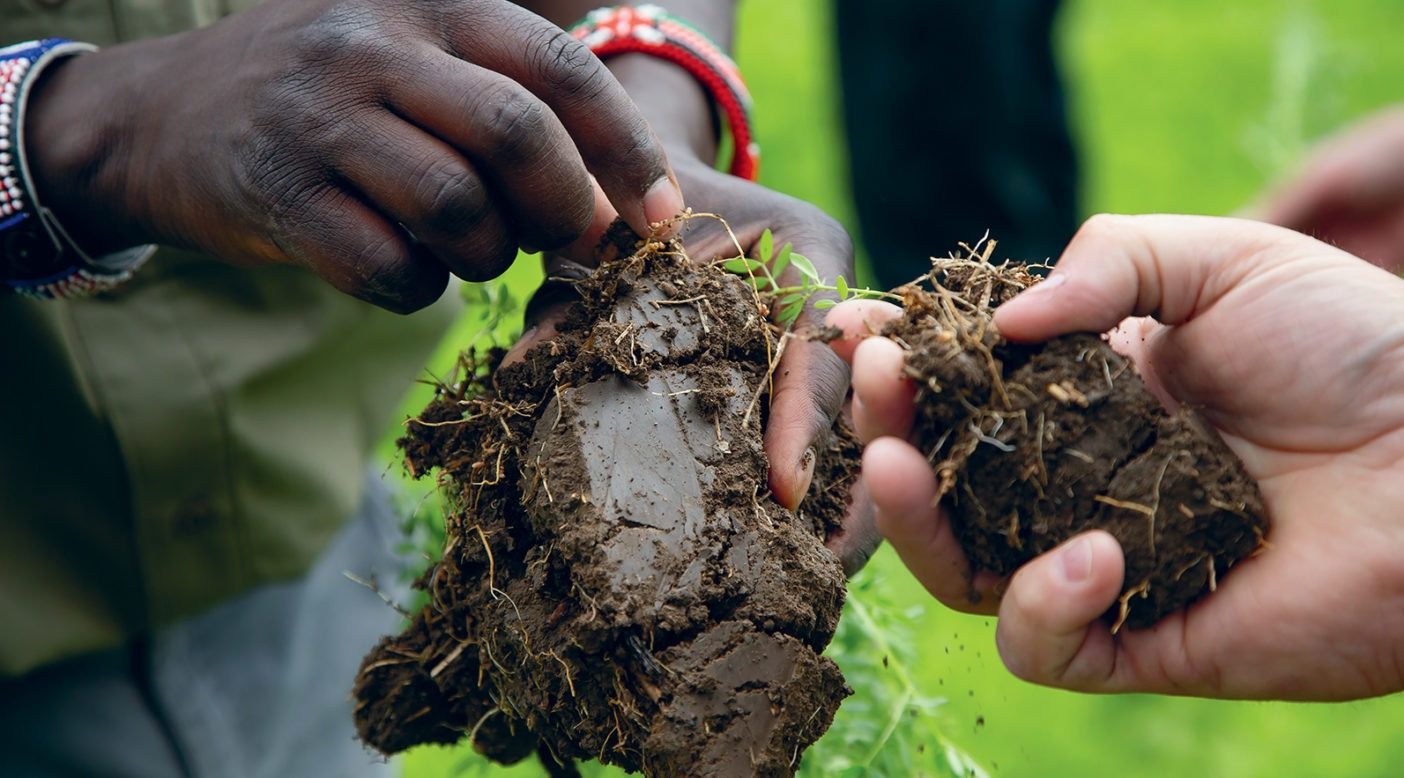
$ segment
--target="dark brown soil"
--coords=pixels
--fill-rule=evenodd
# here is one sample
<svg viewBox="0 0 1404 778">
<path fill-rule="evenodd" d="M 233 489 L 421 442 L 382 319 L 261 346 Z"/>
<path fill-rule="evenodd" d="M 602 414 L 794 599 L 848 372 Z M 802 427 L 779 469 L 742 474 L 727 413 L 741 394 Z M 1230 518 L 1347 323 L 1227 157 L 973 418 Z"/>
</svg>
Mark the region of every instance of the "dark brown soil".
<svg viewBox="0 0 1404 778">
<path fill-rule="evenodd" d="M 1071 335 L 1032 347 L 1005 342 L 990 321 L 993 308 L 1038 280 L 1019 265 L 993 266 L 979 258 L 937 260 L 927 288 L 905 287 L 905 315 L 884 331 L 908 349 L 907 370 L 919 387 L 916 439 L 935 466 L 953 528 L 973 567 L 1004 575 L 1074 535 L 1098 527 L 1119 539 L 1127 558 L 1123 596 L 1107 615 L 1114 627 L 1146 627 L 1207 593 L 1236 562 L 1260 549 L 1267 529 L 1259 490 L 1222 439 L 1187 410 L 1169 415 L 1146 387 L 1133 366 L 1096 335 Z"/>
<path fill-rule="evenodd" d="M 449 506 L 444 557 L 419 582 L 431 601 L 401 635 L 387 638 L 368 655 L 355 684 L 357 726 L 365 742 L 388 754 L 421 743 L 449 743 L 468 737 L 481 753 L 508 763 L 539 751 L 562 763 L 591 758 L 660 776 L 791 775 L 805 749 L 827 729 L 847 688 L 837 666 L 820 654 L 834 633 L 844 596 L 844 573 L 823 540 L 841 519 L 856 463 L 852 440 L 830 447 L 848 461 L 820 463 L 813 499 L 793 513 L 769 498 L 761 433 L 778 333 L 762 319 L 756 296 L 743 280 L 714 267 L 690 264 L 677 246 L 654 244 L 584 280 L 559 338 L 534 349 L 523 363 L 495 370 L 500 353 L 483 363 L 465 355 L 456 384 L 443 387 L 402 441 L 412 473 L 436 472 Z"/>
</svg>

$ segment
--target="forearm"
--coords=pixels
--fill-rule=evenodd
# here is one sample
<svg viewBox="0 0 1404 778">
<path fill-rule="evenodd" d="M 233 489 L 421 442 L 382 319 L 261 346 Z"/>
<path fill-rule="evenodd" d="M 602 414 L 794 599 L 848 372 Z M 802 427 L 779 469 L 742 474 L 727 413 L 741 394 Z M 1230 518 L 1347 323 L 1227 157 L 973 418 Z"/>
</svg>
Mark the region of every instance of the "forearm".
<svg viewBox="0 0 1404 778">
<path fill-rule="evenodd" d="M 630 54 L 611 58 L 607 64 L 635 101 L 661 140 L 675 163 L 692 157 L 711 165 L 716 157 L 716 121 L 712 101 L 701 85 L 689 74 L 674 64 L 646 55 Z M 725 50 L 730 51 L 734 30 L 735 0 L 667 0 L 659 4 L 669 12 L 698 28 Z M 521 4 L 559 25 L 570 25 L 601 4 L 601 0 L 537 0 Z"/>
</svg>

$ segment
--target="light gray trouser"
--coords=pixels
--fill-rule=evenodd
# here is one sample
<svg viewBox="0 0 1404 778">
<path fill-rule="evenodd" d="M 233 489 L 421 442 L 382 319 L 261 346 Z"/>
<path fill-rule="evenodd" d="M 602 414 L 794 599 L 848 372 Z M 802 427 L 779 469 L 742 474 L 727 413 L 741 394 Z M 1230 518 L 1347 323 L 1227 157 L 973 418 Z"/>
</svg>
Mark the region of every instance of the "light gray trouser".
<svg viewBox="0 0 1404 778">
<path fill-rule="evenodd" d="M 355 740 L 349 692 L 358 663 L 380 636 L 395 629 L 400 618 L 376 593 L 344 577 L 347 570 L 369 581 L 372 574 L 391 598 L 406 598 L 394 550 L 400 536 L 385 487 L 374 475 L 358 513 L 304 578 L 266 586 L 158 632 L 139 644 L 62 661 L 0 686 L 0 776 L 264 777 L 389 776 L 393 769 Z"/>
</svg>

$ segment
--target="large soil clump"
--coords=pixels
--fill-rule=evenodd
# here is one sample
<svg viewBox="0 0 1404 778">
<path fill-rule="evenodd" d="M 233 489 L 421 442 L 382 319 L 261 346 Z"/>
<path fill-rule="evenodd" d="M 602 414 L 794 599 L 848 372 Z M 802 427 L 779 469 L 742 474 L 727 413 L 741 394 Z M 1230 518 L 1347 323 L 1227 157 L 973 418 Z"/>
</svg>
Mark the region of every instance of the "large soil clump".
<svg viewBox="0 0 1404 778">
<path fill-rule="evenodd" d="M 916 441 L 933 463 L 955 533 L 974 568 L 1005 575 L 1076 534 L 1097 527 L 1116 536 L 1127 556 L 1123 596 L 1108 615 L 1114 626 L 1145 627 L 1212 590 L 1229 567 L 1261 548 L 1267 528 L 1259 490 L 1218 434 L 1199 421 L 1189 408 L 1168 414 L 1128 361 L 1096 335 L 1071 335 L 1033 346 L 1006 342 L 992 325 L 993 308 L 1039 280 L 1019 264 L 991 265 L 985 257 L 936 260 L 926 288 L 915 285 L 903 288 L 905 315 L 883 331 L 908 350 L 906 370 L 918 385 Z"/>
<path fill-rule="evenodd" d="M 791 513 L 769 498 L 761 432 L 778 338 L 753 290 L 739 276 L 688 261 L 676 244 L 653 243 L 585 279 L 558 338 L 533 350 L 523 362 L 498 369 L 499 354 L 481 363 L 465 355 L 456 383 L 442 388 L 402 441 L 412 473 L 437 470 L 449 507 L 444 557 L 419 581 L 430 600 L 402 635 L 387 638 L 368 656 L 356 681 L 357 724 L 364 741 L 384 752 L 469 738 L 480 752 L 509 763 L 538 750 L 550 768 L 569 773 L 572 760 L 594 758 L 652 775 L 791 775 L 804 749 L 825 731 L 847 689 L 837 666 L 820 655 L 834 633 L 845 593 L 840 561 L 824 546 L 825 534 L 838 525 L 855 468 L 853 446 L 833 446 L 851 460 L 817 469 L 841 474 L 821 500 Z"/>
</svg>

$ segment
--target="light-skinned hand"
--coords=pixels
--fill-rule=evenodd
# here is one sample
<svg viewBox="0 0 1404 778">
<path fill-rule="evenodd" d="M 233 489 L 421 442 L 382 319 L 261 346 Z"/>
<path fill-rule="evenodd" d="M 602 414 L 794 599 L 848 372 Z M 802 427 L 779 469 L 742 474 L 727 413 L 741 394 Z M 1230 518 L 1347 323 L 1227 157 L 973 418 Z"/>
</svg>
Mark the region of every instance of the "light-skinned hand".
<svg viewBox="0 0 1404 778">
<path fill-rule="evenodd" d="M 1225 698 L 1344 700 L 1404 690 L 1404 281 L 1353 256 L 1295 232 L 1246 220 L 1182 216 L 1098 216 L 1086 223 L 1047 280 L 997 310 L 994 323 L 1012 341 L 1039 341 L 1072 332 L 1104 332 L 1119 326 L 1112 342 L 1133 358 L 1155 392 L 1167 401 L 1192 405 L 1219 431 L 1258 482 L 1272 523 L 1267 552 L 1239 563 L 1221 580 L 1217 591 L 1150 629 L 1112 634 L 1101 617 L 1122 590 L 1123 556 L 1115 539 L 1103 532 L 1087 532 L 1027 564 L 1005 583 L 984 572 L 973 578 L 981 603 L 970 602 L 971 571 L 936 500 L 936 482 L 924 455 L 908 442 L 914 389 L 903 376 L 901 346 L 873 334 L 899 312 L 879 302 L 848 302 L 832 310 L 829 320 L 847 333 L 835 348 L 854 365 L 854 421 L 865 442 L 864 478 L 876 506 L 878 527 L 930 593 L 954 609 L 999 614 L 996 643 L 1011 672 L 1035 683 L 1089 692 L 1148 692 Z"/>
</svg>

